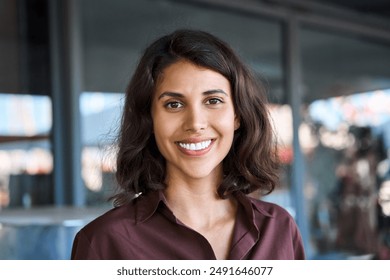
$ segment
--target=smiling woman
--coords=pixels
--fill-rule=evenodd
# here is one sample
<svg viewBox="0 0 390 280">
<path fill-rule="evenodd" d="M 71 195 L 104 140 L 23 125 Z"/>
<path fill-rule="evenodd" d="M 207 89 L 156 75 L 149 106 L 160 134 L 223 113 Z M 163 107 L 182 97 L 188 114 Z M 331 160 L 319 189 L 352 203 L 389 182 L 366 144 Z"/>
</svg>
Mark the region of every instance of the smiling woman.
<svg viewBox="0 0 390 280">
<path fill-rule="evenodd" d="M 115 208 L 93 221 L 82 229 L 75 238 L 72 253 L 72 259 L 304 259 L 304 253 L 300 234 L 292 217 L 279 206 L 250 198 L 246 195 L 258 189 L 265 194 L 272 192 L 277 182 L 278 163 L 272 128 L 269 118 L 264 88 L 255 78 L 227 44 L 210 34 L 201 31 L 179 30 L 157 40 L 146 49 L 128 86 L 118 142 L 117 178 L 121 190 L 114 197 Z"/>
</svg>

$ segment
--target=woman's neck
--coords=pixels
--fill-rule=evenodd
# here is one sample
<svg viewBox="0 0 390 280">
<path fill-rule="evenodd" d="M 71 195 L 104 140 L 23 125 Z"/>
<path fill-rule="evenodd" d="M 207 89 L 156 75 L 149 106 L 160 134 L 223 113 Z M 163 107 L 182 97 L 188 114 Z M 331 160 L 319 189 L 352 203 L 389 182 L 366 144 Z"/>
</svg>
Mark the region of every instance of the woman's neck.
<svg viewBox="0 0 390 280">
<path fill-rule="evenodd" d="M 168 206 L 173 212 L 177 219 L 187 226 L 201 234 L 208 240 L 213 249 L 215 255 L 217 259 L 225 259 L 229 257 L 230 248 L 233 236 L 233 231 L 237 209 L 237 201 L 233 198 L 221 199 L 217 193 L 217 188 L 220 184 L 212 183 L 214 180 L 199 180 L 190 184 L 187 182 L 174 181 L 169 182 L 168 186 L 165 191 L 165 195 L 167 200 Z"/>
<path fill-rule="evenodd" d="M 169 180 L 165 192 L 168 205 L 179 220 L 186 224 L 196 227 L 206 227 L 209 225 L 214 223 L 230 212 L 235 211 L 235 202 L 230 199 L 221 199 L 217 193 L 217 189 L 221 180 L 213 178 L 206 178 L 195 180 L 180 180 L 180 178 L 176 178 L 173 180 Z"/>
</svg>

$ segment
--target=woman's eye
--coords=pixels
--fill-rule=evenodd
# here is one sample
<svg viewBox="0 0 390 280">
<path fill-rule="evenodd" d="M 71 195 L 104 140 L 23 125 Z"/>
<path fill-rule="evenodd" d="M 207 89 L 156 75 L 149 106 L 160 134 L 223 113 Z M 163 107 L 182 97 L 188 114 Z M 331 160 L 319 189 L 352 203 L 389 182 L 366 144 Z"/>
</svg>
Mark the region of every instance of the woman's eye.
<svg viewBox="0 0 390 280">
<path fill-rule="evenodd" d="M 224 102 L 220 99 L 218 98 L 213 98 L 208 100 L 207 100 L 206 104 L 209 105 L 214 105 L 219 104 Z"/>
<path fill-rule="evenodd" d="M 167 107 L 165 108 L 172 109 L 177 109 L 182 107 L 184 105 L 179 102 L 170 102 L 165 105 Z"/>
</svg>

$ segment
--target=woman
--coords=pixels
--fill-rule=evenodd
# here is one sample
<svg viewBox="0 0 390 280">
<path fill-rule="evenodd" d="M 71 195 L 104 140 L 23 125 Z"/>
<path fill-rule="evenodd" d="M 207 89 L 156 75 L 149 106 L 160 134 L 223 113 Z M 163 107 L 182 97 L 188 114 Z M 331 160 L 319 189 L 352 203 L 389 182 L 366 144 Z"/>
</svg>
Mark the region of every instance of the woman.
<svg viewBox="0 0 390 280">
<path fill-rule="evenodd" d="M 121 189 L 114 199 L 116 207 L 90 223 L 79 232 L 74 241 L 71 259 L 304 259 L 304 254 L 301 237 L 294 221 L 288 213 L 278 206 L 251 198 L 246 195 L 257 190 L 266 194 L 273 190 L 277 182 L 278 163 L 266 104 L 265 91 L 227 44 L 210 34 L 201 31 L 179 30 L 157 40 L 146 49 L 128 86 L 120 133 L 116 176 Z"/>
</svg>

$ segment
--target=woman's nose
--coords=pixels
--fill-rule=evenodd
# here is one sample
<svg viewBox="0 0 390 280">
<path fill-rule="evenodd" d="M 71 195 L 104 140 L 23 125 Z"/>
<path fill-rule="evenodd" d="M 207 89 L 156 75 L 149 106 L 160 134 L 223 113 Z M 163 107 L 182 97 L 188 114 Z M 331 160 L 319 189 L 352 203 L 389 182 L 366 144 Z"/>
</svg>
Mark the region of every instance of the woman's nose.
<svg viewBox="0 0 390 280">
<path fill-rule="evenodd" d="M 189 107 L 191 108 L 187 108 L 187 112 L 185 114 L 185 118 L 183 126 L 185 131 L 198 132 L 206 129 L 208 124 L 206 112 L 203 111 L 201 107 Z"/>
</svg>

